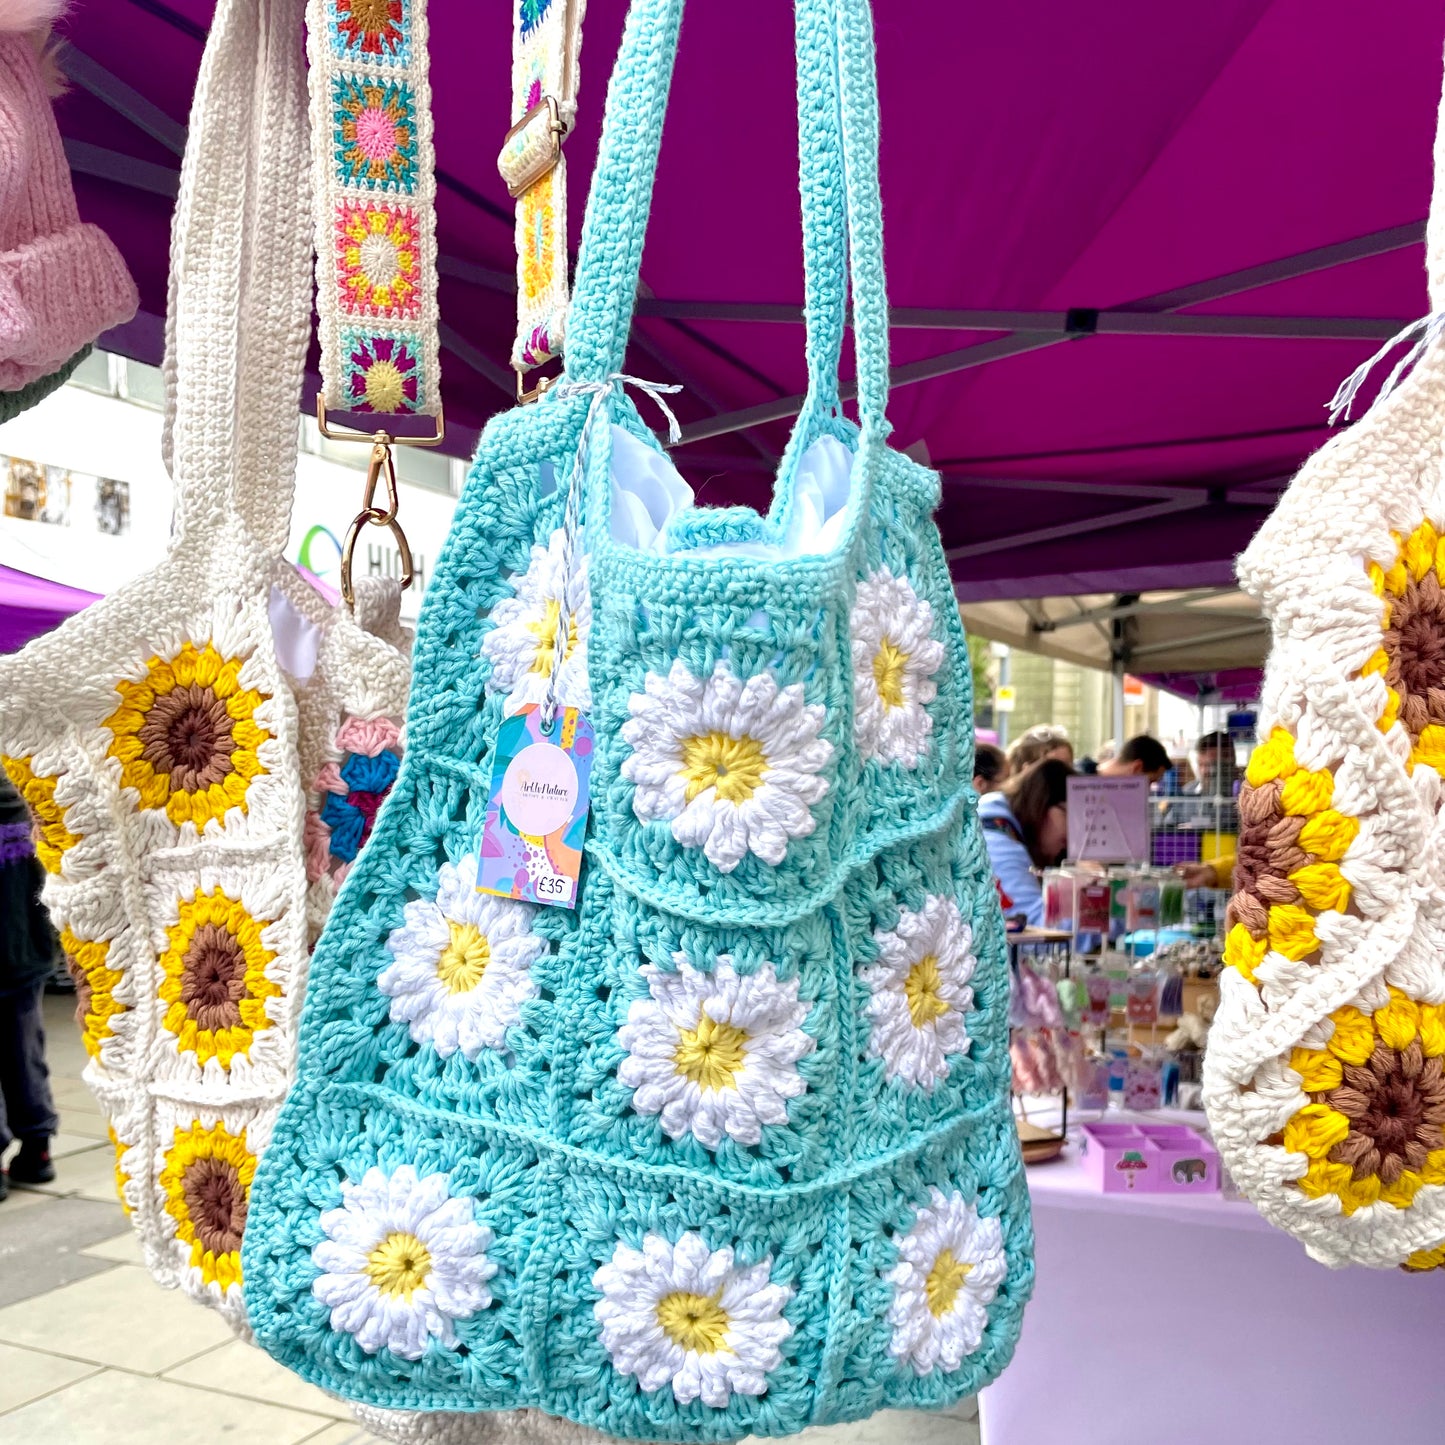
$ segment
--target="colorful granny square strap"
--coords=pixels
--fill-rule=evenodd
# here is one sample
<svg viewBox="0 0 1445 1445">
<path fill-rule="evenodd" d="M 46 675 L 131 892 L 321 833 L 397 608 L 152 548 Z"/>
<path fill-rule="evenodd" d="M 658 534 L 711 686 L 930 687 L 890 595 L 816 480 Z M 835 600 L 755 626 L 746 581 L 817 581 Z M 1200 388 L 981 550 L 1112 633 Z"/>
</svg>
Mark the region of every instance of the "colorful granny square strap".
<svg viewBox="0 0 1445 1445">
<path fill-rule="evenodd" d="M 396 416 L 434 417 L 441 431 L 433 154 L 425 0 L 308 0 L 308 23 L 317 289 L 324 427 L 327 411 L 375 415 L 380 427 Z"/>
<path fill-rule="evenodd" d="M 566 168 L 562 145 L 575 120 L 584 0 L 514 0 L 512 91 L 512 127 L 505 140 L 497 166 L 516 203 L 515 238 L 518 262 L 518 329 L 510 362 L 520 375 L 562 354 L 568 299 L 568 242 Z"/>
</svg>

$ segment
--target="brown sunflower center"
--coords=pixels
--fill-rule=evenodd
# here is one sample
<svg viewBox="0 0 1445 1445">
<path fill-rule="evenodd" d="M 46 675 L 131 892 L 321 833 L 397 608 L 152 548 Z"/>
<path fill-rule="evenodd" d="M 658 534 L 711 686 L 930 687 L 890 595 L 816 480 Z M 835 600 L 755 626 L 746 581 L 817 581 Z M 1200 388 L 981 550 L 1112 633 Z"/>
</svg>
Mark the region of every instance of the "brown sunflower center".
<svg viewBox="0 0 1445 1445">
<path fill-rule="evenodd" d="M 66 967 L 74 987 L 76 999 L 76 1021 L 83 1028 L 87 1017 L 91 1010 L 93 991 L 89 975 L 70 953 L 66 953 L 65 958 Z"/>
<path fill-rule="evenodd" d="M 218 1254 L 240 1249 L 247 1212 L 246 1192 L 235 1165 L 212 1157 L 202 1157 L 195 1160 L 184 1172 L 182 1187 L 188 1214 L 197 1237 L 205 1248 Z"/>
<path fill-rule="evenodd" d="M 158 773 L 167 774 L 172 789 L 190 792 L 201 791 L 223 780 L 233 769 L 231 758 L 236 746 L 232 731 L 232 722 L 223 699 L 217 698 L 210 688 L 195 684 L 177 687 L 156 699 L 138 733 L 144 757 Z"/>
<path fill-rule="evenodd" d="M 240 1004 L 246 992 L 246 958 L 240 941 L 226 929 L 208 922 L 197 928 L 184 956 L 180 992 L 188 1014 L 200 1028 L 214 1031 L 236 1026 L 241 1022 Z"/>
<path fill-rule="evenodd" d="M 1350 1134 L 1329 1154 L 1332 1161 L 1351 1165 L 1356 1180 L 1375 1174 L 1384 1184 L 1393 1184 L 1404 1170 L 1422 1170 L 1430 1153 L 1445 1146 L 1445 1068 L 1440 1057 L 1426 1058 L 1418 1039 L 1399 1052 L 1380 1042 L 1364 1066 L 1344 1065 L 1342 1085 L 1319 1097 L 1350 1120 Z"/>
<path fill-rule="evenodd" d="M 1411 733 L 1417 735 L 1433 722 L 1445 722 L 1445 593 L 1432 569 L 1420 580 L 1407 587 L 1403 596 L 1391 602 L 1390 626 L 1383 635 L 1383 646 L 1390 661 L 1386 679 L 1401 697 L 1401 716 Z"/>
<path fill-rule="evenodd" d="M 1260 787 L 1244 786 L 1239 797 L 1240 831 L 1234 874 L 1235 895 L 1229 905 L 1228 924 L 1241 922 L 1257 937 L 1267 933 L 1269 906 L 1298 902 L 1300 894 L 1289 876 L 1313 860 L 1298 844 L 1300 833 L 1308 819 L 1283 812 L 1281 783 L 1276 779 Z"/>
</svg>

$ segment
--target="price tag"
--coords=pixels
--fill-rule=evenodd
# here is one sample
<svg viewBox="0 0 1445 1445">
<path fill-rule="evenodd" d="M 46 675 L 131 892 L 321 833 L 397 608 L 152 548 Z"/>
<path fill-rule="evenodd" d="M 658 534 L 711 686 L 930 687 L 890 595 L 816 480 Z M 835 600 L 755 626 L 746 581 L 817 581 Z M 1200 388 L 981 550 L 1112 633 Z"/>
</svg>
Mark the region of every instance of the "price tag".
<svg viewBox="0 0 1445 1445">
<path fill-rule="evenodd" d="M 534 705 L 505 720 L 499 731 L 481 846 L 478 891 L 528 902 L 575 908 L 589 802 L 589 778 L 594 749 L 594 733 L 589 721 L 575 708 L 558 709 L 550 732 L 543 731 L 540 709 Z"/>
</svg>

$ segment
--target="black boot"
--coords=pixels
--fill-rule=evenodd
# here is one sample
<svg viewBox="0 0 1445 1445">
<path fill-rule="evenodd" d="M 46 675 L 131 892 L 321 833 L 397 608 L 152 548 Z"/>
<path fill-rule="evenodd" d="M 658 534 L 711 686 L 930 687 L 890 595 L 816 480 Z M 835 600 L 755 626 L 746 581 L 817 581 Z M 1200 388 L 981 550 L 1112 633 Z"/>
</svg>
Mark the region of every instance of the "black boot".
<svg viewBox="0 0 1445 1445">
<path fill-rule="evenodd" d="M 0 1169 L 0 1202 L 8 1197 L 9 1191 L 9 1186 L 7 1173 L 2 1169 Z"/>
<path fill-rule="evenodd" d="M 24 1140 L 9 1164 L 9 1179 L 12 1184 L 43 1184 L 53 1181 L 56 1175 L 49 1151 L 49 1138 Z"/>
</svg>

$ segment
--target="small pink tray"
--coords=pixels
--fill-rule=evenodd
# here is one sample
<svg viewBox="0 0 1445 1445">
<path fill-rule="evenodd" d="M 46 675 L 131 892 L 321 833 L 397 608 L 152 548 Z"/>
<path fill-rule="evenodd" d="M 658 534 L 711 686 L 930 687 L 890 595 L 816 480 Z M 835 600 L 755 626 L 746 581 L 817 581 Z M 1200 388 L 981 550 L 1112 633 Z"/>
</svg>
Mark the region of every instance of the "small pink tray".
<svg viewBox="0 0 1445 1445">
<path fill-rule="evenodd" d="M 1106 1193 L 1211 1193 L 1220 1190 L 1219 1158 L 1212 1144 L 1201 1133 L 1187 1126 L 1168 1124 L 1094 1123 L 1083 1125 L 1084 1144 L 1081 1159 L 1084 1172 L 1097 1188 Z"/>
</svg>

